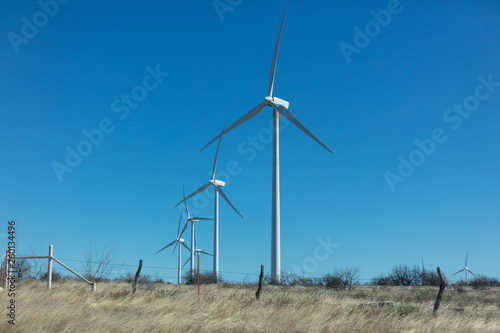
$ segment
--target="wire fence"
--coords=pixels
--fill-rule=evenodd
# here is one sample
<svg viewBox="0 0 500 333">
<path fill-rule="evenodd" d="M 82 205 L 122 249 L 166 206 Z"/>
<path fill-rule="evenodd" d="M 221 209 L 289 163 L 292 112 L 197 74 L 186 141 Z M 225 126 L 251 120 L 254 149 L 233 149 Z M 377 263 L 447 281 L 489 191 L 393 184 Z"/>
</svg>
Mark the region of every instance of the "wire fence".
<svg viewBox="0 0 500 333">
<path fill-rule="evenodd" d="M 295 285 L 269 286 L 263 290 L 273 290 L 272 297 L 292 297 L 308 299 L 315 301 L 333 301 L 340 298 L 350 299 L 360 306 L 396 306 L 429 307 L 434 301 L 438 291 L 438 287 L 416 286 L 381 286 L 373 284 L 374 279 L 355 279 L 357 283 L 347 288 L 330 288 L 323 284 L 313 283 L 307 286 Z M 476 307 L 484 309 L 486 305 L 500 308 L 500 288 L 488 288 L 493 290 L 479 290 L 471 288 L 463 288 L 458 284 L 452 285 L 448 280 L 449 284 L 443 300 L 444 303 L 449 303 L 452 311 L 464 311 L 464 307 Z M 219 271 L 223 278 L 221 282 L 227 282 L 231 284 L 223 287 L 240 289 L 257 287 L 259 274 L 253 272 Z M 147 276 L 145 287 L 158 280 L 168 283 L 172 283 L 177 280 L 177 267 L 143 265 L 142 277 Z M 137 268 L 137 265 L 124 263 L 120 264 L 110 263 L 111 270 L 107 279 L 112 280 L 129 279 Z M 47 271 L 47 262 L 43 259 L 36 259 L 38 268 L 41 273 Z M 63 262 L 79 263 L 83 266 L 89 261 L 66 258 L 60 258 Z M 307 276 L 308 281 L 322 281 L 326 276 L 317 277 Z M 84 268 L 73 270 L 83 275 L 87 273 Z M 200 270 L 200 273 L 211 274 L 212 270 Z M 231 279 L 224 278 L 225 274 L 235 277 Z M 187 274 L 190 269 L 184 269 L 182 273 Z M 99 261 L 92 261 L 93 264 L 99 264 Z M 252 289 L 250 295 L 254 295 Z M 65 277 L 66 273 L 60 275 Z"/>
<path fill-rule="evenodd" d="M 178 275 L 178 267 L 162 266 L 158 266 L 142 265 L 142 276 L 149 276 L 152 280 L 159 279 L 163 280 L 164 282 L 177 281 Z M 250 284 L 258 283 L 259 273 L 257 268 L 255 272 L 230 271 L 220 270 L 219 272 L 223 282 Z M 131 274 L 134 274 L 138 266 L 137 264 L 118 263 L 109 263 L 110 272 L 108 274 L 108 279 L 115 279 L 124 278 Z M 374 280 L 374 278 L 356 278 L 357 285 L 370 285 Z M 64 258 L 59 258 L 64 262 L 69 262 L 78 263 L 83 266 L 89 261 L 83 260 Z M 38 268 L 42 272 L 46 271 L 47 263 L 42 259 L 36 259 Z M 296 277 L 301 277 L 315 281 L 319 281 L 325 278 L 325 276 L 304 276 L 293 274 Z M 448 277 L 448 283 L 452 284 L 464 281 L 459 278 L 453 279 Z M 87 273 L 85 269 L 72 269 L 82 275 Z M 206 269 L 200 269 L 200 273 L 210 274 L 214 271 Z M 189 271 L 189 267 L 181 270 L 183 276 Z M 90 262 L 94 264 L 99 264 L 99 261 L 90 261 Z M 283 276 L 291 275 L 285 271 Z M 66 276 L 65 272 L 61 275 Z"/>
</svg>

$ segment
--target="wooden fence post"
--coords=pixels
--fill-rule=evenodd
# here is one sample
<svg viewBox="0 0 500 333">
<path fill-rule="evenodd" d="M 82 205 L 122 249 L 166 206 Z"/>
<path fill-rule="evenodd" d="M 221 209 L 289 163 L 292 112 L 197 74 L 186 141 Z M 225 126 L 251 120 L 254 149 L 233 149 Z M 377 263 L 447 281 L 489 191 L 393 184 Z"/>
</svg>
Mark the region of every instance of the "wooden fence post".
<svg viewBox="0 0 500 333">
<path fill-rule="evenodd" d="M 47 277 L 48 289 L 51 289 L 52 277 L 52 268 L 53 250 L 53 245 L 49 245 L 48 265 L 48 272 Z"/>
<path fill-rule="evenodd" d="M 257 290 L 255 295 L 257 300 L 260 298 L 260 294 L 261 292 L 263 279 L 264 273 L 264 265 L 261 265 L 261 269 L 259 279 L 259 283 L 258 290 Z"/>
<path fill-rule="evenodd" d="M 440 286 L 439 290 L 434 307 L 433 314 L 435 316 L 437 316 L 438 311 L 443 293 L 446 285 L 446 282 L 439 267 L 437 267 L 437 272 L 440 279 Z"/>
<path fill-rule="evenodd" d="M 132 290 L 133 294 L 135 294 L 137 281 L 138 281 L 142 267 L 143 262 L 142 259 L 140 259 L 139 264 L 139 266 L 132 284 Z"/>
</svg>

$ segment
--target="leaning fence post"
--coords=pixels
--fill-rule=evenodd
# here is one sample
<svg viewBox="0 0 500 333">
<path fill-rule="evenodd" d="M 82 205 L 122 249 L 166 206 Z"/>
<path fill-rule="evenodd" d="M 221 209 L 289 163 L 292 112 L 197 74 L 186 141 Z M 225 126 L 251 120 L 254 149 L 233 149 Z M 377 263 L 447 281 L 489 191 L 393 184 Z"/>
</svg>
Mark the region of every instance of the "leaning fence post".
<svg viewBox="0 0 500 333">
<path fill-rule="evenodd" d="M 139 266 L 132 284 L 132 290 L 133 294 L 135 294 L 137 281 L 138 281 L 142 267 L 143 262 L 142 259 L 140 259 L 139 264 Z"/>
<path fill-rule="evenodd" d="M 440 286 L 439 290 L 434 307 L 433 314 L 435 316 L 437 316 L 438 311 L 443 293 L 446 285 L 446 282 L 439 267 L 437 267 L 437 272 L 440 279 Z"/>
<path fill-rule="evenodd" d="M 51 289 L 52 275 L 52 268 L 53 250 L 53 245 L 49 245 L 48 265 L 48 272 L 47 277 L 48 289 Z"/>
<path fill-rule="evenodd" d="M 255 295 L 257 300 L 261 297 L 260 296 L 262 285 L 264 273 L 264 265 L 261 265 L 261 269 L 259 277 L 259 283 L 258 290 L 257 290 Z"/>
</svg>

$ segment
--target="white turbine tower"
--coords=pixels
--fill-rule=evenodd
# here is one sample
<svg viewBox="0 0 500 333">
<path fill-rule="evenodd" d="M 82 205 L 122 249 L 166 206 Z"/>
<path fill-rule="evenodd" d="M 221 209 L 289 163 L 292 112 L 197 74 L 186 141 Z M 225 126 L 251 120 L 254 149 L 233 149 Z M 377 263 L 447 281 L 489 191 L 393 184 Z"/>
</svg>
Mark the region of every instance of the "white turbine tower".
<svg viewBox="0 0 500 333">
<path fill-rule="evenodd" d="M 185 247 L 188 251 L 190 251 L 189 247 L 187 247 L 184 243 L 184 239 L 180 238 L 181 237 L 180 232 L 180 228 L 182 217 L 182 210 L 181 213 L 178 226 L 177 238 L 166 246 L 161 249 L 155 253 L 155 255 L 167 248 L 175 243 L 173 254 L 175 251 L 175 249 L 178 244 L 180 244 Z M 179 246 L 178 263 L 178 284 L 181 284 L 181 246 Z"/>
<path fill-rule="evenodd" d="M 281 34 L 288 6 L 282 20 L 277 40 L 274 51 L 269 78 L 267 95 L 264 99 L 264 101 L 252 109 L 223 131 L 208 143 L 202 150 L 204 149 L 214 141 L 243 123 L 257 115 L 265 106 L 270 106 L 273 110 L 273 161 L 272 184 L 272 228 L 271 261 L 271 276 L 274 282 L 280 283 L 280 201 L 279 178 L 279 116 L 280 114 L 311 138 L 331 153 L 331 151 L 296 119 L 288 110 L 289 102 L 273 96 L 273 89 L 277 58 Z"/>
<path fill-rule="evenodd" d="M 225 185 L 225 182 L 215 179 L 216 169 L 221 140 L 223 136 L 220 136 L 215 157 L 213 166 L 211 179 L 204 185 L 189 195 L 183 200 L 178 203 L 174 208 L 183 202 L 192 197 L 206 190 L 209 186 L 213 186 L 214 190 L 215 197 L 214 208 L 214 247 L 213 254 L 214 258 L 213 263 L 213 271 L 216 281 L 218 281 L 219 269 L 219 198 L 219 194 L 223 197 L 226 202 L 232 207 L 239 216 L 243 218 L 224 193 L 222 189 Z"/>
<path fill-rule="evenodd" d="M 468 273 L 470 273 L 474 276 L 477 277 L 467 266 L 468 253 L 467 251 L 465 262 L 465 267 L 457 272 L 451 275 L 455 275 L 463 271 L 465 271 L 466 280 L 466 284 L 468 284 Z"/>
<path fill-rule="evenodd" d="M 190 260 L 191 258 L 190 272 L 191 278 L 193 278 L 194 270 L 194 266 L 195 244 L 195 232 L 194 223 L 199 221 L 202 220 L 214 220 L 210 218 L 196 217 L 191 217 L 188 208 L 187 203 L 184 199 L 185 208 L 187 213 L 187 220 L 185 225 L 179 237 L 181 237 L 190 222 L 191 222 L 191 253 Z M 183 187 L 183 196 L 185 200 L 185 196 L 184 185 Z"/>
</svg>

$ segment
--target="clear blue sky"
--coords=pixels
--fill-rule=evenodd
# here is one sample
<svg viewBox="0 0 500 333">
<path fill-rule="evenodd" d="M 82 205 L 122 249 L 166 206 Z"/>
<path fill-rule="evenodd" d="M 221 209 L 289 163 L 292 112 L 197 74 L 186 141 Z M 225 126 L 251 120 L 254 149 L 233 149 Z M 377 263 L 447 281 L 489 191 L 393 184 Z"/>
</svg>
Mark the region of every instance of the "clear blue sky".
<svg viewBox="0 0 500 333">
<path fill-rule="evenodd" d="M 56 258 L 81 260 L 88 238 L 100 248 L 109 243 L 114 247 L 115 263 L 135 266 L 143 258 L 147 273 L 175 281 L 177 258 L 171 251 L 153 254 L 175 238 L 180 210 L 172 208 L 182 197 L 182 185 L 189 193 L 209 180 L 216 144 L 200 151 L 226 124 L 230 124 L 265 98 L 272 54 L 283 12 L 290 5 L 282 36 L 274 90 L 275 95 L 290 102 L 290 111 L 334 152 L 330 154 L 290 123 L 281 132 L 281 255 L 283 271 L 302 267 L 308 276 L 320 276 L 337 268 L 359 265 L 362 279 L 368 279 L 399 264 L 419 264 L 422 257 L 428 270 L 440 265 L 447 276 L 462 268 L 468 250 L 470 269 L 476 273 L 499 277 L 500 187 L 499 164 L 500 124 L 500 19 L 500 4 L 495 1 L 438 1 L 431 4 L 414 1 L 315 2 L 293 1 L 243 1 L 219 16 L 211 1 L 171 2 L 109 1 L 105 3 L 73 1 L 46 9 L 54 16 L 41 14 L 37 1 L 1 2 L 0 151 L 0 237 L 4 248 L 8 219 L 17 219 L 18 253 L 29 253 L 31 247 L 44 255 L 53 243 Z M 229 161 L 237 167 L 223 189 L 244 217 L 243 221 L 224 201 L 220 205 L 220 269 L 225 279 L 240 281 L 246 276 L 227 272 L 257 273 L 263 263 L 269 272 L 270 261 L 272 145 L 267 141 L 272 111 L 268 108 L 223 138 L 217 171 L 228 171 Z M 67 148 L 86 150 L 84 133 L 100 127 L 108 132 L 91 152 L 57 176 L 54 162 L 66 165 Z M 204 221 L 197 226 L 198 248 L 212 252 L 213 223 Z M 188 203 L 202 216 L 213 216 L 213 200 Z M 337 244 L 329 254 L 320 248 L 319 238 Z M 211 259 L 202 257 L 202 269 L 212 269 Z M 144 76 L 156 69 L 163 73 L 156 79 Z M 120 100 L 133 92 L 139 102 Z M 251 148 L 251 137 L 257 137 L 257 148 Z M 67 262 L 80 271 L 80 262 Z M 426 144 L 420 151 L 415 139 Z M 136 268 L 127 266 L 116 275 Z M 369 37 L 358 34 L 368 28 Z"/>
</svg>

